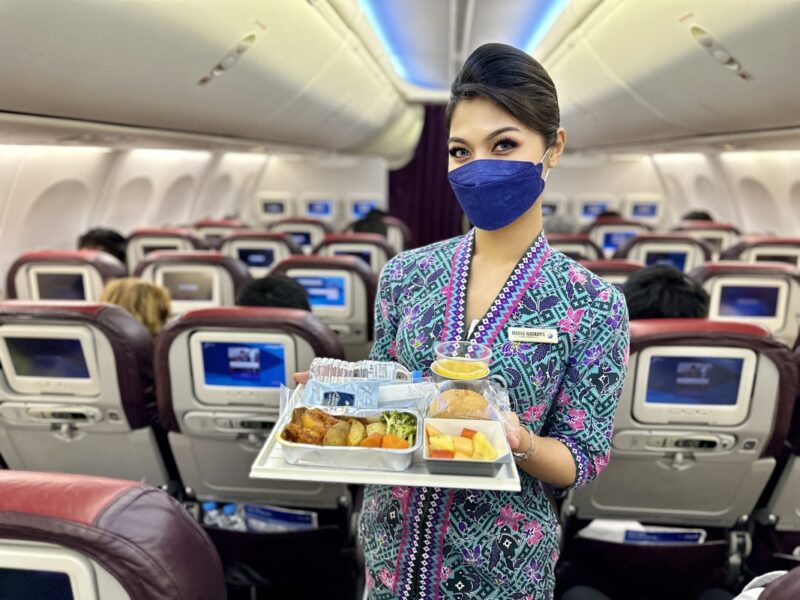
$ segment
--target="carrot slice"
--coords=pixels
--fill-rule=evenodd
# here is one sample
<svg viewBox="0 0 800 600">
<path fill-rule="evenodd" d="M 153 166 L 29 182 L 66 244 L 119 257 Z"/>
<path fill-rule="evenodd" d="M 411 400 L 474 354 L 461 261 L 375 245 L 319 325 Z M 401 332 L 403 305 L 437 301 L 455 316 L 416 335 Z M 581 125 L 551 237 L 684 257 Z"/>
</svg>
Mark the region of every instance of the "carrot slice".
<svg viewBox="0 0 800 600">
<path fill-rule="evenodd" d="M 407 441 L 393 434 L 388 434 L 383 436 L 381 447 L 385 449 L 406 449 L 410 446 Z"/>
<path fill-rule="evenodd" d="M 381 447 L 383 435 L 376 433 L 366 437 L 366 438 L 360 442 L 359 446 L 364 447 L 377 448 Z"/>
</svg>

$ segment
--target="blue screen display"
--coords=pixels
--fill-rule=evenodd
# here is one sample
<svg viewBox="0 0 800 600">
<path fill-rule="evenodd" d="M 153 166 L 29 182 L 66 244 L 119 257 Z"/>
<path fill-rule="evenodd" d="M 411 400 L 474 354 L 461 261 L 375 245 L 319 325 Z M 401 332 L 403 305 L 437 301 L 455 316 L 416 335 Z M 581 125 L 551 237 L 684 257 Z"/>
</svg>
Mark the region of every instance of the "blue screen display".
<svg viewBox="0 0 800 600">
<path fill-rule="evenodd" d="M 283 202 L 274 201 L 262 202 L 262 212 L 269 214 L 283 214 L 285 211 L 285 207 Z"/>
<path fill-rule="evenodd" d="M 582 213 L 584 217 L 589 217 L 593 218 L 604 212 L 608 211 L 609 207 L 609 202 L 593 202 L 591 203 L 585 203 L 582 207 Z"/>
<path fill-rule="evenodd" d="M 352 251 L 334 250 L 334 255 L 339 256 L 352 256 L 361 259 L 367 266 L 371 266 L 371 259 L 372 253 L 369 251 Z"/>
<path fill-rule="evenodd" d="M 737 399 L 744 360 L 739 358 L 653 356 L 651 360 L 645 402 L 655 404 L 677 404 L 734 406 Z"/>
<path fill-rule="evenodd" d="M 231 343 L 209 342 L 202 342 L 204 378 L 206 384 L 214 386 L 275 388 L 285 385 L 285 347 L 279 344 L 235 342 Z"/>
<path fill-rule="evenodd" d="M 687 252 L 647 252 L 645 260 L 645 264 L 648 266 L 665 264 L 671 266 L 680 271 L 684 271 L 687 257 Z"/>
<path fill-rule="evenodd" d="M 719 312 L 719 316 L 750 317 L 776 317 L 779 288 L 771 287 L 723 286 L 721 290 Z"/>
<path fill-rule="evenodd" d="M 557 212 L 557 205 L 554 203 L 542 203 L 542 216 L 551 216 Z"/>
<path fill-rule="evenodd" d="M 74 600 L 69 577 L 66 573 L 48 571 L 4 568 L 0 568 L 0 598 L 7 598 L 17 600 Z"/>
<path fill-rule="evenodd" d="M 37 273 L 37 285 L 40 299 L 67 300 L 85 300 L 85 292 L 82 273 Z"/>
<path fill-rule="evenodd" d="M 31 377 L 58 378 L 89 378 L 89 374 L 80 340 L 76 339 L 58 339 L 9 337 L 5 340 L 14 369 L 18 376 Z"/>
<path fill-rule="evenodd" d="M 292 238 L 294 242 L 301 246 L 311 246 L 311 232 L 298 232 L 294 231 L 292 232 L 288 232 L 288 235 Z"/>
<path fill-rule="evenodd" d="M 655 218 L 658 213 L 658 205 L 654 203 L 639 203 L 633 205 L 632 210 L 632 216 L 639 218 Z"/>
<path fill-rule="evenodd" d="M 324 277 L 295 277 L 294 279 L 305 288 L 309 297 L 309 301 L 312 306 L 343 307 L 346 305 L 345 288 L 345 281 L 344 277 L 338 276 L 326 276 Z"/>
<path fill-rule="evenodd" d="M 332 201 L 328 200 L 315 200 L 307 202 L 307 215 L 311 217 L 330 216 L 332 213 Z"/>
<path fill-rule="evenodd" d="M 610 232 L 606 232 L 603 237 L 603 248 L 607 250 L 615 250 L 630 239 L 636 236 L 637 232 L 635 231 L 614 231 Z"/>
<path fill-rule="evenodd" d="M 265 248 L 249 249 L 240 248 L 238 251 L 238 255 L 239 259 L 250 267 L 269 267 L 274 261 L 274 250 Z"/>
<path fill-rule="evenodd" d="M 375 200 L 362 200 L 360 201 L 354 201 L 352 204 L 352 214 L 354 218 L 359 219 L 363 218 L 372 210 L 378 208 L 378 202 Z"/>
</svg>

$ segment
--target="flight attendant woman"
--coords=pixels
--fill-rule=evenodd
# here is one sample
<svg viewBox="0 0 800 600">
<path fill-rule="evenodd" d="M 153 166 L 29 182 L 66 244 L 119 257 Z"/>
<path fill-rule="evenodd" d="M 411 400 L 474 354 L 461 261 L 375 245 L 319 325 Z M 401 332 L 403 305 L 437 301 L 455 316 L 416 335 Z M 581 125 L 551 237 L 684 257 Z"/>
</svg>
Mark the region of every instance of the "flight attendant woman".
<svg viewBox="0 0 800 600">
<path fill-rule="evenodd" d="M 521 493 L 376 486 L 367 487 L 359 528 L 365 552 L 367 587 L 369 599 L 551 599 L 558 548 L 557 518 L 542 488 L 543 481 L 561 488 L 580 487 L 598 474 L 608 462 L 613 418 L 625 375 L 628 352 L 628 324 L 624 299 L 616 289 L 549 246 L 542 230 L 540 198 L 548 172 L 557 166 L 565 145 L 555 87 L 542 65 L 523 52 L 502 44 L 486 44 L 471 54 L 453 83 L 447 113 L 449 131 L 449 180 L 474 229 L 467 235 L 401 254 L 387 263 L 380 280 L 373 360 L 395 360 L 413 370 L 430 368 L 434 344 L 440 341 L 469 339 L 492 347 L 494 359 L 491 373 L 505 378 L 521 428 L 508 434 L 522 478 Z"/>
</svg>

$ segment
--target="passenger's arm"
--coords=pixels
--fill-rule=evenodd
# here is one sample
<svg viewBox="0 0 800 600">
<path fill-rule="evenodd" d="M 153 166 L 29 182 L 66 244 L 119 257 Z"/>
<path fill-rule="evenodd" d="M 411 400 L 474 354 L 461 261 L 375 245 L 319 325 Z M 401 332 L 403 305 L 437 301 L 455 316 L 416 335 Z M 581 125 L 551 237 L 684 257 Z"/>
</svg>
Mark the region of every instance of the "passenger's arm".
<svg viewBox="0 0 800 600">
<path fill-rule="evenodd" d="M 530 459 L 517 463 L 528 473 L 544 482 L 561 487 L 580 487 L 596 477 L 608 464 L 614 416 L 625 378 L 629 348 L 629 332 L 627 311 L 624 299 L 619 291 L 612 287 L 609 291 L 600 295 L 586 310 L 582 321 L 589 325 L 579 328 L 574 338 L 573 349 L 556 404 L 551 409 L 542 436 L 533 435 L 527 430 L 520 430 L 515 441 L 510 433 L 509 440 L 516 452 L 524 452 L 534 443 L 535 449 Z"/>
</svg>

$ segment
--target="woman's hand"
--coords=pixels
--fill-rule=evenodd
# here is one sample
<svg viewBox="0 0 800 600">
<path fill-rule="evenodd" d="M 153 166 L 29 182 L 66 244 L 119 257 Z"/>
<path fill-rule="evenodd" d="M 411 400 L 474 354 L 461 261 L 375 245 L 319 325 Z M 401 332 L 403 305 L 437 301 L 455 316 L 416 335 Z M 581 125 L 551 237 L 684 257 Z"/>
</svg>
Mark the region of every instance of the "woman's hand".
<svg viewBox="0 0 800 600">
<path fill-rule="evenodd" d="M 504 427 L 509 445 L 512 451 L 518 451 L 520 446 L 525 443 L 523 427 L 521 425 L 517 413 L 510 411 L 501 411 L 501 417 L 504 422 L 505 427 Z"/>
<path fill-rule="evenodd" d="M 293 375 L 293 379 L 297 384 L 302 385 L 307 384 L 309 377 L 309 370 L 304 372 L 298 372 Z"/>
</svg>

